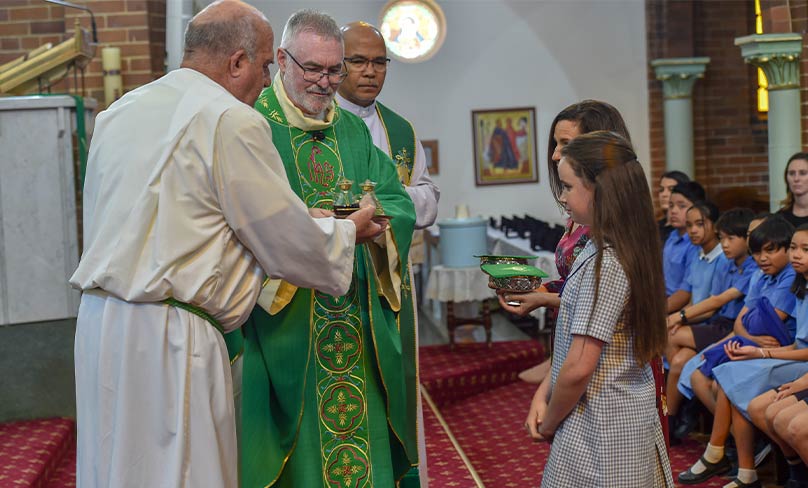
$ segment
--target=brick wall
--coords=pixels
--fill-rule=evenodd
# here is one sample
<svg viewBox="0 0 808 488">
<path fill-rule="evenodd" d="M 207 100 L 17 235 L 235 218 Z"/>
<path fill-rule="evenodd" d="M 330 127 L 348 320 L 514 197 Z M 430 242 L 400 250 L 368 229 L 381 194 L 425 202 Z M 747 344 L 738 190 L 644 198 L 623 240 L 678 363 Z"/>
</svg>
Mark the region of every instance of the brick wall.
<svg viewBox="0 0 808 488">
<path fill-rule="evenodd" d="M 166 0 L 80 0 L 76 3 L 86 5 L 95 13 L 99 44 L 95 57 L 86 69 L 84 79 L 85 94 L 98 100 L 101 108 L 105 105 L 101 61 L 101 48 L 108 46 L 120 47 L 122 62 L 121 70 L 125 92 L 160 77 L 164 73 L 165 53 L 165 18 Z M 73 36 L 74 24 L 77 19 L 84 28 L 90 30 L 90 18 L 86 12 L 45 3 L 41 0 L 3 0 L 0 4 L 0 64 L 15 58 L 47 42 L 58 43 Z M 71 76 L 54 87 L 53 91 L 76 91 Z"/>
<path fill-rule="evenodd" d="M 754 5 L 752 1 L 716 0 L 693 2 L 680 2 L 647 0 L 648 58 L 706 56 L 711 58 L 704 77 L 696 82 L 693 93 L 694 151 L 695 178 L 704 185 L 711 197 L 715 198 L 724 190 L 741 186 L 754 188 L 763 199 L 768 197 L 767 122 L 756 113 L 756 70 L 744 62 L 739 48 L 734 45 L 734 38 L 754 33 Z M 663 101 L 661 85 L 649 67 L 649 99 L 652 181 L 656 182 L 665 168 Z M 674 41 L 680 25 L 690 22 L 692 41 Z M 681 45 L 692 46 L 689 50 L 681 49 Z M 682 9 L 685 3 L 690 5 L 690 9 Z"/>
</svg>

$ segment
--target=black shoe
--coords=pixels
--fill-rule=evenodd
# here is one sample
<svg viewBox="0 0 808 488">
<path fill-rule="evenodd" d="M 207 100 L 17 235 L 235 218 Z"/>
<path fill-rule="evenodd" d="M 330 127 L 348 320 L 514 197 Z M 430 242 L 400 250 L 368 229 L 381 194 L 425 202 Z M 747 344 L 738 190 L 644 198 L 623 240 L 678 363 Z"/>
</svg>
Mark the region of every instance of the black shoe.
<svg viewBox="0 0 808 488">
<path fill-rule="evenodd" d="M 698 474 L 692 472 L 692 467 L 686 471 L 679 474 L 678 479 L 679 483 L 687 485 L 700 484 L 715 476 L 723 474 L 730 470 L 731 466 L 729 459 L 725 455 L 718 462 L 714 463 L 708 462 L 703 456 L 699 459 L 706 467 L 705 471 Z"/>
<path fill-rule="evenodd" d="M 734 483 L 736 488 L 762 488 L 762 482 L 758 479 L 751 483 L 745 483 L 741 482 L 738 478 L 734 478 L 730 483 Z"/>
<path fill-rule="evenodd" d="M 786 483 L 783 488 L 808 488 L 808 483 L 804 482 L 801 482 L 793 479 L 789 479 Z"/>
</svg>

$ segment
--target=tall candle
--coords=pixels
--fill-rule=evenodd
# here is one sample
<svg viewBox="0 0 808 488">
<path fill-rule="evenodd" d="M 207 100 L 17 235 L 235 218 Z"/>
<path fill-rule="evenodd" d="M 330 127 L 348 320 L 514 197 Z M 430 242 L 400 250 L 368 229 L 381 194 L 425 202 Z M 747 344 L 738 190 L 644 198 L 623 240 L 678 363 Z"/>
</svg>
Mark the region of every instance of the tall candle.
<svg viewBox="0 0 808 488">
<path fill-rule="evenodd" d="M 121 65 L 120 48 L 116 47 L 104 47 L 102 50 L 102 64 L 104 79 L 104 88 L 106 104 L 109 105 L 122 96 L 123 92 L 121 69 Z"/>
</svg>

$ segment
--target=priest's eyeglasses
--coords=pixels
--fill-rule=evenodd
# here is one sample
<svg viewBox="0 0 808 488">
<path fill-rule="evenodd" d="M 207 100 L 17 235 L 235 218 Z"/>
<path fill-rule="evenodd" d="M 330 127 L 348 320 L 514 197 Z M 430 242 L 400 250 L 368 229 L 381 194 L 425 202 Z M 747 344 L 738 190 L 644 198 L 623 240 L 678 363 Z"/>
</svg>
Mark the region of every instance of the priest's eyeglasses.
<svg viewBox="0 0 808 488">
<path fill-rule="evenodd" d="M 308 68 L 299 63 L 295 58 L 288 50 L 284 49 L 284 52 L 303 70 L 303 79 L 308 82 L 313 83 L 317 83 L 324 77 L 328 77 L 328 82 L 335 85 L 342 82 L 348 74 L 343 65 L 338 68 L 331 68 L 324 71 L 322 67 L 314 68 Z"/>
<path fill-rule="evenodd" d="M 381 57 L 370 59 L 360 56 L 354 56 L 343 59 L 349 71 L 364 71 L 369 63 L 375 72 L 385 72 L 391 59 Z"/>
</svg>

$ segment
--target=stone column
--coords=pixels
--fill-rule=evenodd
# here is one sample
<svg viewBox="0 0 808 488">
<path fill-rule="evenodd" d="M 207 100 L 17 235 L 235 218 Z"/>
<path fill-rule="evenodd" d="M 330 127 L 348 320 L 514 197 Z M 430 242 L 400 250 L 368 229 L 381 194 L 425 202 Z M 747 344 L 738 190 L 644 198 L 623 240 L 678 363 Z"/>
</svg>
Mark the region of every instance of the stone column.
<svg viewBox="0 0 808 488">
<path fill-rule="evenodd" d="M 692 89 L 696 80 L 703 77 L 706 66 L 710 60 L 707 56 L 696 58 L 669 58 L 652 60 L 651 65 L 655 71 L 656 77 L 663 82 L 664 108 L 664 124 L 666 163 L 666 171 L 677 170 L 681 171 L 694 178 L 693 122 L 692 107 Z"/>
<path fill-rule="evenodd" d="M 779 33 L 777 34 L 758 34 L 735 38 L 735 45 L 740 46 L 743 59 L 748 63 L 763 70 L 768 82 L 769 99 L 768 128 L 769 186 L 770 207 L 773 212 L 779 208 L 779 202 L 786 196 L 786 185 L 784 179 L 785 168 L 788 158 L 802 148 L 801 131 L 799 61 L 802 49 L 802 35 L 794 33 Z"/>
</svg>

